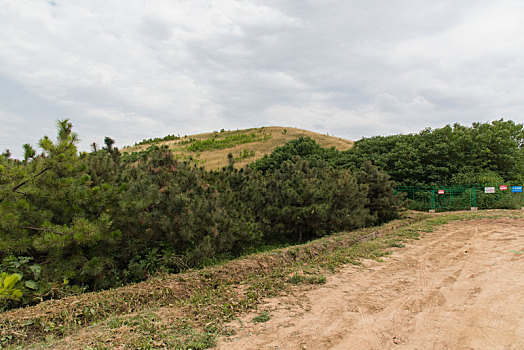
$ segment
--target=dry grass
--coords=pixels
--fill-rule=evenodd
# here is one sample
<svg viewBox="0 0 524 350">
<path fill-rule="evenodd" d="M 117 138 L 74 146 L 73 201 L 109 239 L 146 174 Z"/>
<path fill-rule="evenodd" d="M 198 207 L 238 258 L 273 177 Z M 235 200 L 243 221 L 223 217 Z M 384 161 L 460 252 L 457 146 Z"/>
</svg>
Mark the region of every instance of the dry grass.
<svg viewBox="0 0 524 350">
<path fill-rule="evenodd" d="M 249 153 L 254 152 L 253 156 L 235 161 L 235 167 L 240 168 L 268 154 L 277 147 L 281 146 L 294 139 L 301 137 L 310 137 L 323 147 L 334 147 L 339 150 L 346 150 L 353 146 L 353 142 L 344 139 L 300 129 L 288 127 L 263 127 L 251 129 L 189 135 L 177 140 L 161 142 L 157 144 L 167 144 L 173 150 L 174 154 L 186 158 L 190 156 L 197 161 L 198 166 L 203 166 L 208 170 L 220 169 L 228 164 L 227 155 L 231 152 L 236 158 L 245 150 Z M 206 140 L 211 138 L 215 135 L 219 139 L 232 135 L 253 132 L 268 136 L 260 141 L 242 144 L 229 148 L 197 152 L 192 152 L 187 150 L 188 142 L 191 138 L 197 140 Z M 124 148 L 122 152 L 135 152 L 146 149 L 149 145 L 141 145 Z"/>
</svg>

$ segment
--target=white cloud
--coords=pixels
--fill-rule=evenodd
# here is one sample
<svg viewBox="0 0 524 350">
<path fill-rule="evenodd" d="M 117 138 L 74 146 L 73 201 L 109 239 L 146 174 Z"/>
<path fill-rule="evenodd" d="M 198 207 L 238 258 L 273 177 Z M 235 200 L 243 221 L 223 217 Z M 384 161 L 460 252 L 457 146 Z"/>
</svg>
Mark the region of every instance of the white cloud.
<svg viewBox="0 0 524 350">
<path fill-rule="evenodd" d="M 0 0 L 0 116 L 4 125 L 1 135 L 0 148 L 19 149 L 21 144 L 39 138 L 59 118 L 70 117 L 83 140 L 82 147 L 110 135 L 121 145 L 169 133 L 181 134 L 264 125 L 281 125 L 303 127 L 348 138 L 400 132 L 415 132 L 427 126 L 438 127 L 448 123 L 492 120 L 501 116 L 521 122 L 524 64 L 524 4 L 518 1 L 382 1 L 350 2 L 341 0 L 317 1 L 199 0 L 187 1 L 60 1 Z"/>
</svg>

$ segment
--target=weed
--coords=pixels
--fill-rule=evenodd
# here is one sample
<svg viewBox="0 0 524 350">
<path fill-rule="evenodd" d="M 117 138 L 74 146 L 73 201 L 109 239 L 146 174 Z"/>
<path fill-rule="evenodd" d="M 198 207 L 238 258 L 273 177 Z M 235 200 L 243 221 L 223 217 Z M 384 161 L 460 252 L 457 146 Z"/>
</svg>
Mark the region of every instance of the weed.
<svg viewBox="0 0 524 350">
<path fill-rule="evenodd" d="M 240 161 L 244 159 L 251 158 L 255 156 L 255 152 L 254 150 L 248 151 L 245 147 L 241 153 L 236 157 L 235 158 L 236 161 Z"/>
<path fill-rule="evenodd" d="M 121 318 L 117 317 L 113 318 L 108 321 L 108 327 L 112 329 L 118 328 L 122 326 L 124 322 Z"/>
<path fill-rule="evenodd" d="M 215 345 L 216 341 L 216 336 L 212 334 L 203 332 L 196 332 L 192 333 L 183 346 L 183 349 L 188 349 L 195 350 L 206 349 L 211 347 Z"/>
<path fill-rule="evenodd" d="M 304 284 L 324 284 L 326 281 L 326 277 L 322 275 L 320 276 L 308 276 L 300 275 L 296 273 L 292 277 L 288 278 L 287 282 L 293 284 L 293 285 Z"/>
<path fill-rule="evenodd" d="M 260 313 L 260 314 L 253 318 L 253 323 L 261 323 L 266 322 L 270 320 L 270 313 L 266 311 L 264 311 Z"/>
</svg>

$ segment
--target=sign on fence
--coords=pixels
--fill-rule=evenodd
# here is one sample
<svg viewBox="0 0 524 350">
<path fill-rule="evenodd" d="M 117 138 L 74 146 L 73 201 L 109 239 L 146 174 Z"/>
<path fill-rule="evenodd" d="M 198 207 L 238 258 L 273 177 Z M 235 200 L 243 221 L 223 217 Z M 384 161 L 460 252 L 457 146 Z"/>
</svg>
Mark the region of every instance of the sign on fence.
<svg viewBox="0 0 524 350">
<path fill-rule="evenodd" d="M 444 190 L 438 190 L 438 194 L 444 194 Z"/>
<path fill-rule="evenodd" d="M 503 190 L 507 190 L 507 185 L 500 185 L 499 189 L 502 191 Z"/>
<path fill-rule="evenodd" d="M 523 192 L 523 187 L 521 186 L 511 186 L 511 192 L 515 193 L 519 193 Z"/>
<path fill-rule="evenodd" d="M 484 192 L 487 193 L 495 193 L 495 187 L 485 187 Z"/>
</svg>

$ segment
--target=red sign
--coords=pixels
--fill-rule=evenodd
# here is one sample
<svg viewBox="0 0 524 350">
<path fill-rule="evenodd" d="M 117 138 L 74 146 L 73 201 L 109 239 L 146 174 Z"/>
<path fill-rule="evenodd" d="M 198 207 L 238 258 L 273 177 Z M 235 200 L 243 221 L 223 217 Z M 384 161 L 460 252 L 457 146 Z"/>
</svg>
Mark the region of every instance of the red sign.
<svg viewBox="0 0 524 350">
<path fill-rule="evenodd" d="M 500 185 L 499 189 L 502 190 L 507 190 L 507 185 Z"/>
<path fill-rule="evenodd" d="M 438 190 L 438 194 L 444 194 L 444 190 Z"/>
</svg>

